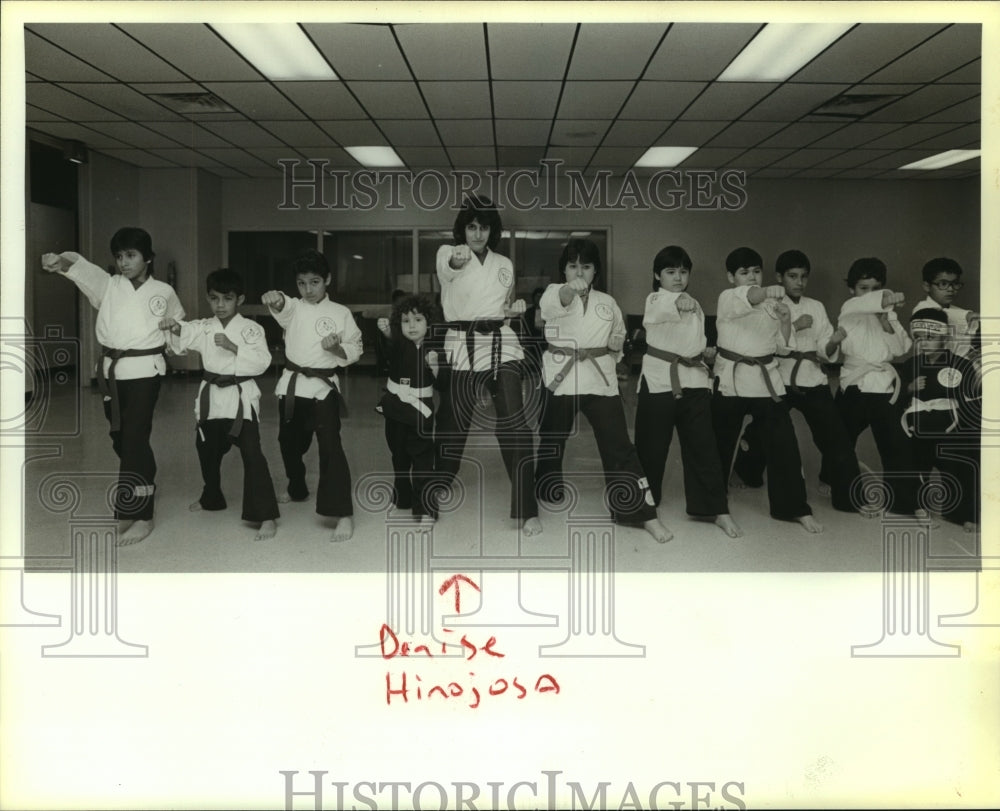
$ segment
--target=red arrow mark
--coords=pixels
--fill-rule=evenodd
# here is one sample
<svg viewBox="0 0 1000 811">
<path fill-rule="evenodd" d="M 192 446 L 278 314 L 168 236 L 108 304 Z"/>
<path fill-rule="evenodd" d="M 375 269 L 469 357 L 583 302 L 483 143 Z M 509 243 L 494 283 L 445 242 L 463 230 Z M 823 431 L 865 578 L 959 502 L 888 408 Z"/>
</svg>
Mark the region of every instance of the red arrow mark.
<svg viewBox="0 0 1000 811">
<path fill-rule="evenodd" d="M 455 609 L 456 613 L 460 613 L 460 592 L 459 581 L 464 581 L 470 585 L 478 591 L 481 591 L 478 585 L 472 580 L 466 576 L 461 574 L 456 574 L 444 581 L 439 590 L 439 594 L 443 595 L 453 584 L 455 588 Z"/>
</svg>

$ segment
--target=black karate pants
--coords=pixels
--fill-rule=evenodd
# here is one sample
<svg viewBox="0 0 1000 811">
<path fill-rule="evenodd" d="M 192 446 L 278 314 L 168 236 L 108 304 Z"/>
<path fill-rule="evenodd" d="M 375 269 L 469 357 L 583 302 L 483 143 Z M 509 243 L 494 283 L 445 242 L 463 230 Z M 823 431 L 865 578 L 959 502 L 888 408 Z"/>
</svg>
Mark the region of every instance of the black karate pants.
<svg viewBox="0 0 1000 811">
<path fill-rule="evenodd" d="M 278 518 L 279 512 L 273 484 L 266 459 L 261 451 L 259 424 L 256 419 L 244 419 L 240 433 L 235 442 L 230 439 L 229 433 L 233 419 L 209 419 L 196 429 L 196 446 L 204 483 L 199 502 L 204 510 L 224 510 L 227 505 L 221 486 L 221 461 L 234 443 L 238 446 L 244 467 L 242 509 L 241 519 L 250 522 L 261 522 Z"/>
<path fill-rule="evenodd" d="M 152 520 L 154 513 L 155 478 L 157 467 L 150 441 L 153 415 L 161 384 L 160 375 L 152 377 L 115 381 L 120 413 L 120 430 L 110 432 L 113 448 L 120 461 L 119 476 L 114 503 L 114 517 L 120 520 Z M 111 420 L 111 408 L 109 399 L 103 402 L 106 419 Z"/>
<path fill-rule="evenodd" d="M 606 497 L 613 520 L 623 523 L 642 523 L 657 518 L 655 507 L 638 454 L 630 440 L 622 401 L 620 395 L 555 395 L 546 390 L 539 432 L 539 456 L 535 471 L 539 499 L 554 502 L 562 501 L 563 486 L 562 464 L 566 442 L 573 428 L 577 412 L 585 415 L 593 429 L 604 471 Z"/>
<path fill-rule="evenodd" d="M 799 393 L 788 390 L 785 398 L 791 408 L 795 408 L 803 414 L 815 445 L 821 453 L 820 481 L 830 486 L 832 506 L 839 511 L 856 512 L 857 508 L 852 502 L 850 494 L 852 484 L 860 472 L 854 449 L 854 442 L 848 435 L 828 385 L 800 389 Z M 763 482 L 763 475 L 766 464 L 763 439 L 760 435 L 757 424 L 753 421 L 742 435 L 748 450 L 738 449 L 734 470 L 748 486 L 759 487 Z"/>
<path fill-rule="evenodd" d="M 914 424 L 913 446 L 915 467 L 926 479 L 935 467 L 944 474 L 955 478 L 946 488 L 945 504 L 942 512 L 943 518 L 956 523 L 980 523 L 980 498 L 979 493 L 980 471 L 980 435 L 974 431 L 961 431 L 945 432 L 952 419 L 951 413 L 928 412 L 917 414 Z"/>
<path fill-rule="evenodd" d="M 850 386 L 844 391 L 838 392 L 836 401 L 852 450 L 856 447 L 857 439 L 864 430 L 870 427 L 880 456 L 885 477 L 892 499 L 889 509 L 893 512 L 911 516 L 917 507 L 917 496 L 919 481 L 914 461 L 912 443 L 900 424 L 900 409 L 890 402 L 890 394 L 864 393 L 855 386 Z"/>
<path fill-rule="evenodd" d="M 316 503 L 316 511 L 319 515 L 333 517 L 347 517 L 353 515 L 351 474 L 340 436 L 341 420 L 338 393 L 333 389 L 324 400 L 296 397 L 292 419 L 280 423 L 278 440 L 288 481 L 288 492 L 293 501 L 304 501 L 310 496 L 305 480 L 304 454 L 309 450 L 314 433 L 318 444 L 320 469 Z M 284 414 L 284 395 L 279 400 L 279 414 Z"/>
<path fill-rule="evenodd" d="M 486 385 L 492 397 L 496 413 L 495 433 L 508 477 L 511 483 L 510 517 L 522 520 L 538 516 L 534 487 L 534 438 L 526 420 L 521 382 L 521 365 L 516 362 L 508 362 L 501 365 L 495 381 L 490 372 L 450 371 L 448 396 L 442 398 L 436 421 L 436 468 L 439 479 L 446 485 L 451 483 L 457 475 L 475 410 L 479 391 Z"/>
<path fill-rule="evenodd" d="M 660 505 L 665 466 L 675 427 L 679 441 L 683 470 L 686 511 L 691 516 L 712 517 L 729 513 L 724 475 L 716 448 L 717 444 L 712 422 L 712 390 L 705 388 L 683 388 L 681 398 L 675 398 L 671 392 L 651 393 L 644 378 L 639 392 L 635 423 L 635 446 L 655 504 Z"/>
<path fill-rule="evenodd" d="M 744 418 L 748 413 L 758 425 L 764 450 L 770 516 L 780 520 L 793 520 L 813 513 L 807 502 L 806 490 L 801 468 L 801 460 L 788 405 L 784 400 L 777 402 L 768 397 L 731 397 L 715 393 L 712 404 L 713 423 L 717 444 L 717 450 L 726 484 Z"/>
<path fill-rule="evenodd" d="M 434 473 L 435 451 L 433 439 L 427 429 L 386 417 L 385 424 L 385 438 L 390 451 L 394 473 L 393 504 L 402 509 L 411 509 L 414 516 L 428 515 L 433 518 L 438 518 L 437 500 L 434 493 Z"/>
</svg>

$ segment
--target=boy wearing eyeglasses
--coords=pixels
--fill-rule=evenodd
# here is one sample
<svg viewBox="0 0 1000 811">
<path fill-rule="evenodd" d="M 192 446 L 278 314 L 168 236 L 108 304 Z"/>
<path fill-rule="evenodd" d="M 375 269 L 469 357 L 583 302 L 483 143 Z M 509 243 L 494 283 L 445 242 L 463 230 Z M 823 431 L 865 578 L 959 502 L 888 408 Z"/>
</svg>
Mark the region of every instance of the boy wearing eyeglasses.
<svg viewBox="0 0 1000 811">
<path fill-rule="evenodd" d="M 973 340 L 979 329 L 979 314 L 953 305 L 954 298 L 963 285 L 961 280 L 962 268 L 954 259 L 940 257 L 933 259 L 926 263 L 922 271 L 923 287 L 928 297 L 917 303 L 912 311 L 914 316 L 920 309 L 929 308 L 944 310 L 951 332 L 947 348 L 956 355 L 967 357 L 973 349 Z"/>
</svg>

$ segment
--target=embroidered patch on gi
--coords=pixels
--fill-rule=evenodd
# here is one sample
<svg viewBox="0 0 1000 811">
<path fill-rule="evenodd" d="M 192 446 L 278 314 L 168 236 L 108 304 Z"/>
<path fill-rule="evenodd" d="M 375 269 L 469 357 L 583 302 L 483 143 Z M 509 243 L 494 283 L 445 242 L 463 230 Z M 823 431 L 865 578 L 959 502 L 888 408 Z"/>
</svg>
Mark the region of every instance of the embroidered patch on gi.
<svg viewBox="0 0 1000 811">
<path fill-rule="evenodd" d="M 316 333 L 323 337 L 336 331 L 336 324 L 333 318 L 327 317 L 319 318 L 315 323 Z"/>
<path fill-rule="evenodd" d="M 157 295 L 150 298 L 148 306 L 151 313 L 156 316 L 162 316 L 166 313 L 167 307 L 167 303 L 166 298 L 160 295 Z"/>
<path fill-rule="evenodd" d="M 499 270 L 498 274 L 498 278 L 502 286 L 509 288 L 513 281 L 513 272 L 510 268 L 504 267 Z"/>
<path fill-rule="evenodd" d="M 260 338 L 262 334 L 262 329 L 256 325 L 249 325 L 241 331 L 241 336 L 245 343 L 256 343 Z"/>
<path fill-rule="evenodd" d="M 944 388 L 954 388 L 960 385 L 963 376 L 959 370 L 952 367 L 946 367 L 938 371 L 937 380 Z"/>
<path fill-rule="evenodd" d="M 614 313 L 612 307 L 605 303 L 598 303 L 595 308 L 595 312 L 597 316 L 606 321 L 611 321 L 614 317 Z"/>
</svg>

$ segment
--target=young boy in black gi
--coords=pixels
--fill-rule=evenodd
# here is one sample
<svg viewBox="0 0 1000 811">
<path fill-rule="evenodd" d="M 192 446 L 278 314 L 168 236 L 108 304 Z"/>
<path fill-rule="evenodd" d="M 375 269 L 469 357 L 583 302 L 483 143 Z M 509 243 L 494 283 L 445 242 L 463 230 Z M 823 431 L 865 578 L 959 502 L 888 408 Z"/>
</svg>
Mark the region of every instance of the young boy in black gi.
<svg viewBox="0 0 1000 811">
<path fill-rule="evenodd" d="M 336 369 L 355 363 L 363 353 L 362 336 L 349 308 L 332 301 L 326 293 L 333 280 L 326 258 L 314 249 L 297 256 L 292 268 L 301 298 L 289 298 L 279 291 L 268 291 L 261 298 L 285 333 L 286 366 L 276 388 L 280 412 L 279 443 L 288 480 L 288 491 L 277 498 L 281 503 L 308 499 L 303 458 L 315 433 L 319 452 L 320 469 L 315 510 L 319 515 L 336 519 L 336 526 L 330 540 L 336 542 L 350 540 L 354 531 L 350 468 L 340 438 L 341 420 L 345 410 Z"/>
<path fill-rule="evenodd" d="M 227 505 L 221 486 L 221 462 L 233 443 L 239 447 L 244 469 L 242 520 L 261 525 L 254 540 L 265 540 L 274 536 L 279 512 L 269 468 L 260 446 L 259 415 L 260 390 L 253 378 L 269 369 L 271 358 L 263 328 L 237 311 L 245 299 L 242 279 L 236 271 L 224 267 L 209 274 L 206 280 L 207 296 L 214 317 L 187 322 L 165 317 L 159 323 L 160 329 L 168 331 L 168 346 L 178 355 L 192 349 L 200 353 L 203 367 L 202 382 L 195 400 L 196 444 L 204 485 L 200 498 L 189 506 L 189 510 L 224 510 Z"/>
</svg>

